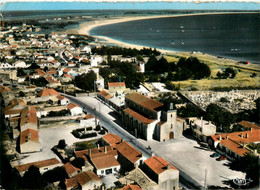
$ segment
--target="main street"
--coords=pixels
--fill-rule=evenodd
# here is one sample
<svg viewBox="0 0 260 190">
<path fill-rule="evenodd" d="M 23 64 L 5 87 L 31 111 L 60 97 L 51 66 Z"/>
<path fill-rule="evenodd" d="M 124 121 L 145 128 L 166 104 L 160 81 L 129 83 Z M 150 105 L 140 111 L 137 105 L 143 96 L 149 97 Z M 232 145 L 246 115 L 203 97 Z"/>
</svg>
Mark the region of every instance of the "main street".
<svg viewBox="0 0 260 190">
<path fill-rule="evenodd" d="M 148 149 L 145 145 L 140 143 L 136 138 L 125 130 L 120 126 L 116 123 L 120 123 L 118 117 L 114 115 L 112 117 L 113 110 L 106 105 L 96 99 L 97 98 L 85 96 L 86 97 L 76 97 L 61 93 L 61 94 L 80 106 L 89 113 L 96 116 L 100 121 L 100 125 L 101 125 L 107 128 L 110 132 L 118 135 L 137 149 L 142 152 L 144 157 L 148 158 L 152 155 L 152 151 Z M 191 177 L 177 167 L 180 171 L 179 184 L 182 188 L 187 189 L 201 189 L 204 187 L 201 185 Z M 171 162 L 170 163 L 176 166 L 176 164 Z"/>
</svg>

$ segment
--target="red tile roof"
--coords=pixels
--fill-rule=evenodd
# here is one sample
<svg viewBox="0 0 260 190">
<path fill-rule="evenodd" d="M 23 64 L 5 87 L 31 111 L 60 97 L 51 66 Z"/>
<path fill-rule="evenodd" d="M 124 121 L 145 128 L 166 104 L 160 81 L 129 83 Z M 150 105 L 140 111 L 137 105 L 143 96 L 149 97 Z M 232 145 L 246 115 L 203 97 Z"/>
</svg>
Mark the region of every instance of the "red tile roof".
<svg viewBox="0 0 260 190">
<path fill-rule="evenodd" d="M 125 87 L 125 82 L 111 82 L 113 83 L 108 83 L 108 86 L 109 88 L 114 87 Z"/>
<path fill-rule="evenodd" d="M 120 139 L 122 138 L 112 133 L 108 133 L 101 138 L 104 139 L 110 146 L 115 147 L 116 147 L 116 144 L 120 143 L 122 139 Z"/>
<path fill-rule="evenodd" d="M 226 140 L 222 140 L 221 143 L 223 146 L 231 150 L 237 154 L 241 156 L 243 156 L 251 152 L 249 150 L 245 148 L 241 145 L 240 144 L 233 141 L 229 139 L 224 139 Z"/>
<path fill-rule="evenodd" d="M 40 69 L 36 69 L 36 74 L 40 74 L 38 75 L 43 76 L 45 75 L 45 72 L 44 71 Z"/>
<path fill-rule="evenodd" d="M 74 167 L 71 163 L 67 162 L 69 163 L 64 164 L 64 169 L 65 169 L 67 174 L 69 175 L 75 172 L 81 171 L 79 170 L 81 169 Z"/>
<path fill-rule="evenodd" d="M 64 74 L 64 77 L 69 78 L 73 77 L 72 76 L 68 74 Z"/>
<path fill-rule="evenodd" d="M 105 98 L 108 99 L 112 98 L 113 96 L 108 93 L 107 91 L 103 90 L 100 92 L 97 93 L 99 94 Z"/>
<path fill-rule="evenodd" d="M 106 146 L 106 154 L 105 151 L 105 147 L 103 147 L 95 148 L 91 149 L 91 158 L 101 157 L 105 155 L 110 155 L 117 156 L 117 151 L 112 148 L 111 146 Z M 79 151 L 75 151 L 76 158 L 77 157 L 81 157 L 85 159 L 87 155 L 88 157 L 89 155 L 89 150 L 83 150 Z"/>
<path fill-rule="evenodd" d="M 248 121 L 243 121 L 245 120 L 242 121 L 238 124 L 242 126 L 251 129 L 249 128 L 260 129 L 260 126 L 254 124 Z"/>
<path fill-rule="evenodd" d="M 104 155 L 100 157 L 98 157 L 92 158 L 91 156 L 91 160 L 94 165 L 96 169 L 101 169 L 113 167 L 118 166 L 120 166 L 119 162 L 117 161 L 113 155 Z"/>
<path fill-rule="evenodd" d="M 137 161 L 141 158 L 142 158 L 142 153 L 137 150 L 129 144 L 128 143 L 124 141 L 125 142 L 122 142 L 116 146 L 116 148 L 120 154 L 121 154 L 127 159 L 134 164 Z"/>
<path fill-rule="evenodd" d="M 91 171 L 86 171 L 88 172 L 83 172 L 76 175 L 75 177 L 68 179 L 65 180 L 65 184 L 67 188 L 71 188 L 76 187 L 79 183 L 81 186 L 91 181 L 101 181 L 101 180 L 95 173 Z"/>
<path fill-rule="evenodd" d="M 59 100 L 68 99 L 64 97 L 65 96 L 58 95 L 57 97 Z"/>
<path fill-rule="evenodd" d="M 125 186 L 119 190 L 143 190 L 137 185 L 129 185 Z"/>
<path fill-rule="evenodd" d="M 228 138 L 238 143 L 246 143 L 256 142 L 260 141 L 260 130 L 258 129 L 254 129 L 252 127 L 250 131 L 235 132 L 233 133 L 227 133 L 219 135 L 215 135 L 211 136 L 214 141 L 220 141 L 220 137 L 221 135 L 221 140 L 227 139 L 227 135 L 228 137 Z"/>
<path fill-rule="evenodd" d="M 30 141 L 36 142 L 40 142 L 39 141 L 38 131 L 33 129 L 27 129 L 23 131 L 20 134 L 20 145 Z"/>
<path fill-rule="evenodd" d="M 53 89 L 43 89 L 42 91 L 38 93 L 38 96 L 42 97 L 45 96 L 60 95 L 60 93 L 59 93 Z"/>
<path fill-rule="evenodd" d="M 167 162 L 167 161 L 160 157 L 154 156 L 151 157 L 146 160 L 145 159 L 145 164 L 150 168 L 157 174 L 161 174 L 163 172 L 167 170 L 167 166 L 170 165 L 171 169 L 176 170 L 177 170 L 176 168 Z"/>
<path fill-rule="evenodd" d="M 87 114 L 85 118 L 86 119 L 88 119 L 86 120 L 94 118 L 96 117 L 91 114 Z"/>
<path fill-rule="evenodd" d="M 11 89 L 7 87 L 1 85 L 0 88 L 0 92 L 2 93 L 6 92 L 11 91 Z"/>
<path fill-rule="evenodd" d="M 68 109 L 72 109 L 76 107 L 81 107 L 76 104 L 72 103 L 69 104 L 67 106 Z"/>
<path fill-rule="evenodd" d="M 163 104 L 155 100 L 149 98 L 145 96 L 138 93 L 134 93 L 127 95 L 125 98 L 126 100 L 130 100 L 136 103 L 137 104 L 141 105 L 141 106 L 146 108 L 152 111 L 157 112 L 155 109 L 159 108 L 163 106 Z"/>
<path fill-rule="evenodd" d="M 144 116 L 136 112 L 129 108 L 125 108 L 127 109 L 123 110 L 126 114 L 130 115 L 141 122 L 145 124 L 149 124 L 153 122 L 154 121 L 156 120 L 147 118 Z"/>
<path fill-rule="evenodd" d="M 21 113 L 20 127 L 21 127 L 25 124 L 28 123 L 32 123 L 37 124 L 37 118 L 36 111 L 35 107 L 31 106 L 31 107 L 23 109 Z"/>
<path fill-rule="evenodd" d="M 58 164 L 62 163 L 61 162 L 55 158 L 50 159 L 46 160 L 45 160 L 34 162 L 21 165 L 18 165 L 14 167 L 18 170 L 16 171 L 21 172 L 26 171 L 30 168 L 29 167 L 33 165 L 39 168 L 44 167 L 50 166 Z"/>
<path fill-rule="evenodd" d="M 63 71 L 64 72 L 68 73 L 68 72 L 72 70 L 68 68 L 64 68 Z"/>
</svg>

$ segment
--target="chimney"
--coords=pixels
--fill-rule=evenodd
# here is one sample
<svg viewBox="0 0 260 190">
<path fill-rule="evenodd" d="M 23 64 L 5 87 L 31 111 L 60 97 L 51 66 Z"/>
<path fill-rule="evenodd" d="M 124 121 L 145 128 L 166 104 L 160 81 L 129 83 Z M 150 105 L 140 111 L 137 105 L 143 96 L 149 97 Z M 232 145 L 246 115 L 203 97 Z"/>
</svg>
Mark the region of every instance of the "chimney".
<svg viewBox="0 0 260 190">
<path fill-rule="evenodd" d="M 245 138 L 248 138 L 249 136 L 249 134 L 247 132 Z"/>
<path fill-rule="evenodd" d="M 243 138 L 243 133 L 241 133 L 241 138 Z"/>
<path fill-rule="evenodd" d="M 91 156 L 91 149 L 89 149 L 89 150 L 88 153 L 89 151 L 89 156 Z"/>
<path fill-rule="evenodd" d="M 104 146 L 104 151 L 106 155 L 107 152 L 107 148 L 108 147 Z"/>
<path fill-rule="evenodd" d="M 227 134 L 226 139 L 229 139 L 229 136 Z"/>
<path fill-rule="evenodd" d="M 121 142 L 124 142 L 124 139 L 122 137 Z"/>
<path fill-rule="evenodd" d="M 97 144 L 98 149 L 101 147 L 99 146 L 101 145 Z"/>
<path fill-rule="evenodd" d="M 250 128 L 251 133 L 253 130 L 253 128 Z"/>
<path fill-rule="evenodd" d="M 169 163 L 167 166 L 167 170 L 171 169 L 171 165 Z"/>
<path fill-rule="evenodd" d="M 219 137 L 220 142 L 222 139 L 221 134 Z"/>
<path fill-rule="evenodd" d="M 155 151 L 154 153 L 153 151 L 151 156 L 155 156 Z"/>
</svg>

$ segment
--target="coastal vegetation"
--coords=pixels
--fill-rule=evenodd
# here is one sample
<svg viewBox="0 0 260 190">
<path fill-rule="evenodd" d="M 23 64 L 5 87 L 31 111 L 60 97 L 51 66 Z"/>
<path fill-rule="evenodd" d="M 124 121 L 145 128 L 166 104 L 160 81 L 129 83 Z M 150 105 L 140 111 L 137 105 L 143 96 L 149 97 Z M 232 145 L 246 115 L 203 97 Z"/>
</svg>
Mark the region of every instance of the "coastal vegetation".
<svg viewBox="0 0 260 190">
<path fill-rule="evenodd" d="M 89 71 L 89 72 L 75 77 L 74 82 L 75 85 L 80 88 L 86 91 L 94 91 L 94 82 L 96 81 L 97 77 L 93 70 Z"/>
<path fill-rule="evenodd" d="M 161 54 L 160 53 L 158 50 L 150 48 L 145 48 L 145 47 L 139 50 L 135 48 L 127 48 L 115 46 L 104 46 L 104 45 L 100 47 L 94 47 L 91 49 L 92 53 L 95 53 L 99 55 L 121 55 L 124 57 L 130 56 L 133 57 L 142 55 L 143 56 L 149 56 L 153 55 L 157 56 Z"/>
</svg>

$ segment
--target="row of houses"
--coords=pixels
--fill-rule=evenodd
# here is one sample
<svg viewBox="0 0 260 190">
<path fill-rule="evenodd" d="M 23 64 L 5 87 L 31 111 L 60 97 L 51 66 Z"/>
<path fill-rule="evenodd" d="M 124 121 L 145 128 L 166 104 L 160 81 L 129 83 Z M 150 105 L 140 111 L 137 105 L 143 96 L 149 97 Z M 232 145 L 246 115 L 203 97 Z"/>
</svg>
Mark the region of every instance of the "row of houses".
<svg viewBox="0 0 260 190">
<path fill-rule="evenodd" d="M 81 169 L 74 166 L 69 162 L 63 164 L 56 158 L 15 166 L 15 168 L 22 177 L 26 171 L 33 165 L 39 168 L 40 172 L 43 173 L 56 167 L 63 167 L 66 172 L 68 177 L 64 181 L 56 182 L 61 187 L 68 189 L 80 188 L 83 189 L 100 189 L 103 183 L 102 181 L 102 177 L 110 174 L 118 175 L 124 185 L 123 189 L 134 187 L 138 189 L 156 190 L 159 189 L 163 190 L 178 189 L 179 175 L 179 171 L 172 165 L 162 158 L 153 155 L 149 158 L 145 158 L 142 153 L 137 150 L 118 136 L 111 133 L 109 133 L 101 138 L 96 148 L 78 151 L 74 151 L 75 158 L 82 158 L 85 160 L 85 164 Z M 124 181 L 126 176 L 132 172 L 137 171 L 141 174 L 143 178 L 147 179 L 149 183 L 145 183 L 138 181 L 137 177 L 134 182 Z"/>
</svg>

